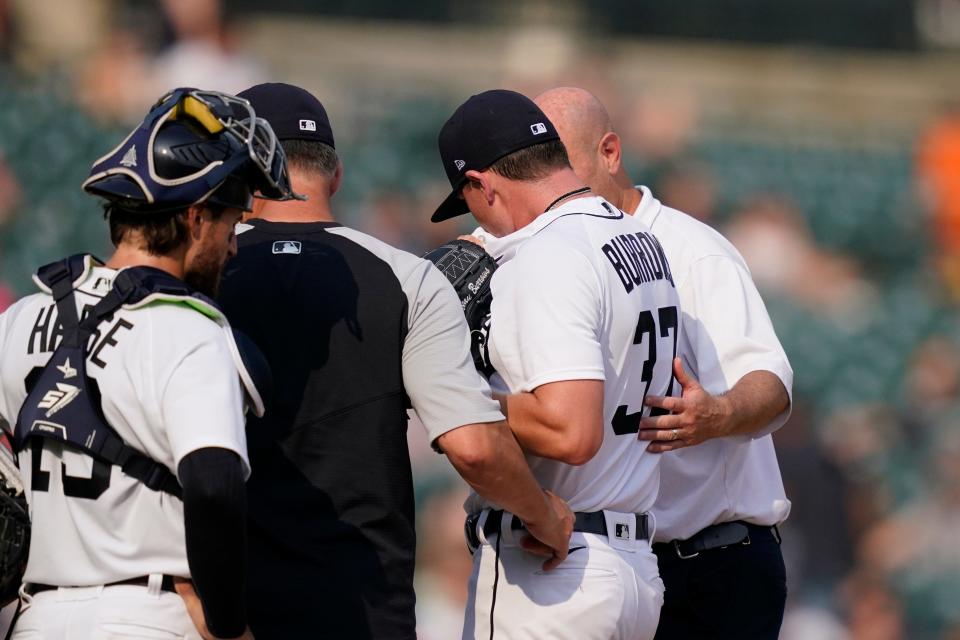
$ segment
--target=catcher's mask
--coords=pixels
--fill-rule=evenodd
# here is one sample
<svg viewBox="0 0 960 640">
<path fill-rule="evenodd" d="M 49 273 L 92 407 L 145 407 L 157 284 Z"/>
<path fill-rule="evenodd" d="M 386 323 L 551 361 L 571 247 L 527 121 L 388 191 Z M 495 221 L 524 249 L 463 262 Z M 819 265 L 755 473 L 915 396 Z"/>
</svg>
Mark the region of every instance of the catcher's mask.
<svg viewBox="0 0 960 640">
<path fill-rule="evenodd" d="M 94 162 L 90 174 L 81 187 L 89 193 L 103 197 L 129 211 L 148 213 L 172 211 L 205 201 L 224 206 L 250 210 L 253 193 L 259 191 L 257 197 L 276 200 L 305 199 L 291 190 L 284 154 L 269 123 L 256 115 L 249 101 L 221 92 L 179 88 L 167 94 L 157 102 L 140 125 L 111 152 Z"/>
</svg>

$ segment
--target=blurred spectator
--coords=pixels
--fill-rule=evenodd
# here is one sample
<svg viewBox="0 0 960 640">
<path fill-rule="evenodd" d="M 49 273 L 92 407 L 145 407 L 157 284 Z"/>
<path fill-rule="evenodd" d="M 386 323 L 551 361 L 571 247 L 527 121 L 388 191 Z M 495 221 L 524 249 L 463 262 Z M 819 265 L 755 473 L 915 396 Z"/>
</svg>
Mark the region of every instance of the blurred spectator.
<svg viewBox="0 0 960 640">
<path fill-rule="evenodd" d="M 815 435 L 810 422 L 815 416 L 808 404 L 795 402 L 788 428 L 775 431 L 774 438 L 786 493 L 794 504 L 789 518 L 783 526 L 783 546 L 790 594 L 800 591 L 822 592 L 829 589 L 848 572 L 852 565 L 853 541 L 846 517 L 848 484 L 842 469 L 830 456 L 826 455 Z"/>
<path fill-rule="evenodd" d="M 655 93 L 646 93 L 638 95 L 627 107 L 623 118 L 616 120 L 623 123 L 620 128 L 624 139 L 623 147 L 635 151 L 643 162 L 652 163 L 678 157 L 685 151 L 696 132 L 700 117 L 701 106 L 698 98 L 692 89 L 676 89 L 671 91 L 660 90 Z"/>
<path fill-rule="evenodd" d="M 932 123 L 921 136 L 917 148 L 917 171 L 923 195 L 933 216 L 931 228 L 932 238 L 937 251 L 935 261 L 949 291 L 955 299 L 960 299 L 960 103 L 953 106 L 943 115 Z"/>
<path fill-rule="evenodd" d="M 416 577 L 417 607 L 417 631 L 419 640 L 446 640 L 460 637 L 462 629 L 467 598 L 467 584 L 471 573 L 472 559 L 466 548 L 463 527 L 464 514 L 463 504 L 468 494 L 467 488 L 460 480 L 451 482 L 420 505 L 417 529 L 419 535 Z"/>
<path fill-rule="evenodd" d="M 841 600 L 846 611 L 846 618 L 850 640 L 902 640 L 906 639 L 901 605 L 885 581 L 880 577 L 865 571 L 861 571 L 851 575 L 842 585 L 840 589 Z"/>
<path fill-rule="evenodd" d="M 467 233 L 473 230 L 468 216 L 463 216 L 446 220 L 439 223 L 430 223 L 429 216 L 424 214 L 430 210 L 433 203 L 444 198 L 449 191 L 449 187 L 436 183 L 418 193 L 418 200 L 415 211 L 416 229 L 418 244 L 424 252 L 440 246 L 462 234 Z"/>
<path fill-rule="evenodd" d="M 942 336 L 934 335 L 925 340 L 912 353 L 904 383 L 905 405 L 905 420 L 910 428 L 917 433 L 910 434 L 917 440 L 921 440 L 940 428 L 941 424 L 957 411 L 960 400 L 960 348 L 952 341 Z"/>
<path fill-rule="evenodd" d="M 366 203 L 361 206 L 361 213 L 357 221 L 358 228 L 389 244 L 415 253 L 416 234 L 414 230 L 417 213 L 415 209 L 413 196 L 399 189 L 374 190 Z"/>
<path fill-rule="evenodd" d="M 162 4 L 166 18 L 174 36 L 174 41 L 155 60 L 150 71 L 151 93 L 161 93 L 168 88 L 179 86 L 191 86 L 236 93 L 266 80 L 266 71 L 262 65 L 239 48 L 238 36 L 232 24 L 225 20 L 223 0 L 163 0 Z"/>
<path fill-rule="evenodd" d="M 733 215 L 725 234 L 743 255 L 759 288 L 763 290 L 781 292 L 815 312 L 834 315 L 852 315 L 861 312 L 874 295 L 872 286 L 863 278 L 858 265 L 852 258 L 828 252 L 817 246 L 803 216 L 784 198 L 778 195 L 762 194 L 750 198 Z"/>
<path fill-rule="evenodd" d="M 0 0 L 0 62 L 6 62 L 11 54 L 11 48 L 12 26 L 10 6 L 10 0 Z"/>
<path fill-rule="evenodd" d="M 446 196 L 449 187 L 430 184 L 414 194 L 399 188 L 375 190 L 359 208 L 354 223 L 357 228 L 392 245 L 420 255 L 470 231 L 463 217 L 436 223 L 431 223 L 429 213 L 434 202 Z"/>
<path fill-rule="evenodd" d="M 2 155 L 0 155 L 0 233 L 7 226 L 16 212 L 21 199 L 21 188 L 16 178 L 10 169 Z M 14 300 L 14 294 L 0 277 L 0 312 L 4 311 Z"/>
<path fill-rule="evenodd" d="M 918 635 L 928 636 L 944 632 L 948 627 L 960 624 L 960 548 L 957 544 L 957 532 L 960 528 L 960 423 L 956 415 L 936 436 L 930 454 L 929 485 L 922 495 L 874 527 L 866 534 L 861 548 L 864 564 L 893 584 L 903 600 L 911 627 Z"/>
<path fill-rule="evenodd" d="M 90 55 L 76 77 L 74 89 L 78 102 L 93 116 L 102 122 L 134 121 L 152 100 L 156 100 L 160 95 L 149 96 L 148 63 L 148 53 L 142 38 L 133 29 L 115 28 L 104 37 L 97 50 Z"/>
<path fill-rule="evenodd" d="M 13 51 L 15 61 L 22 71 L 33 74 L 49 71 L 63 71 L 69 73 L 94 49 L 107 32 L 116 4 L 115 0 L 86 0 L 82 2 L 72 2 L 60 0 L 6 0 L 0 4 L 0 15 L 4 4 L 8 3 L 14 36 Z M 4 20 L 0 16 L 0 28 Z"/>
<path fill-rule="evenodd" d="M 79 77 L 76 87 L 79 101 L 94 115 L 103 120 L 135 120 L 143 109 L 171 88 L 185 86 L 236 93 L 266 79 L 266 71 L 262 65 L 240 49 L 235 28 L 223 17 L 223 0 L 162 0 L 162 20 L 169 32 L 170 41 L 155 57 L 148 46 L 160 34 L 144 33 L 144 29 L 119 24 L 103 39 L 100 47 L 89 59 Z"/>
<path fill-rule="evenodd" d="M 19 183 L 2 154 L 0 154 L 0 229 L 3 229 L 11 220 L 18 208 L 21 198 L 21 189 Z"/>
<path fill-rule="evenodd" d="M 872 510 L 873 515 L 864 519 L 857 519 L 854 524 L 865 526 L 871 524 L 876 515 L 876 511 L 888 508 L 894 497 L 887 494 L 888 489 L 880 483 L 889 482 L 890 478 L 883 477 L 895 453 L 903 443 L 903 431 L 892 407 L 882 403 L 867 404 L 861 401 L 853 403 L 835 412 L 825 420 L 819 435 L 820 445 L 826 454 L 844 473 L 849 480 L 870 484 L 881 505 Z M 855 531 L 859 534 L 861 527 L 855 526 Z"/>
<path fill-rule="evenodd" d="M 780 640 L 850 640 L 850 636 L 840 619 L 829 611 L 821 607 L 806 605 L 796 605 L 788 608 L 780 633 Z"/>
<path fill-rule="evenodd" d="M 687 213 L 701 221 L 716 226 L 713 220 L 716 210 L 718 194 L 714 175 L 706 164 L 691 160 L 681 159 L 670 162 L 660 171 L 654 191 L 662 202 L 668 203 L 671 207 Z"/>
</svg>

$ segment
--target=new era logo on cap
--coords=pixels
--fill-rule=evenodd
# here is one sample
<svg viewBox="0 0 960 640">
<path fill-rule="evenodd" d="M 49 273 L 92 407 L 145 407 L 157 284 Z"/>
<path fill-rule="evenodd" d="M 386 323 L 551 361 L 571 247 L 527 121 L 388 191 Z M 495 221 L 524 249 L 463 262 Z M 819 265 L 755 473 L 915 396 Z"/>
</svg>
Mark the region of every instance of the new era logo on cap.
<svg viewBox="0 0 960 640">
<path fill-rule="evenodd" d="M 299 119 L 299 127 L 301 131 L 316 131 L 316 123 L 314 120 L 306 119 Z"/>
<path fill-rule="evenodd" d="M 460 194 L 466 179 L 466 168 L 483 172 L 500 159 L 529 146 L 545 144 L 559 139 L 557 132 L 541 109 L 526 96 L 510 90 L 491 90 L 472 96 L 457 108 L 441 129 L 437 140 L 443 167 L 451 186 L 451 192 L 432 215 L 430 220 L 437 222 L 466 213 L 469 208 Z"/>
</svg>

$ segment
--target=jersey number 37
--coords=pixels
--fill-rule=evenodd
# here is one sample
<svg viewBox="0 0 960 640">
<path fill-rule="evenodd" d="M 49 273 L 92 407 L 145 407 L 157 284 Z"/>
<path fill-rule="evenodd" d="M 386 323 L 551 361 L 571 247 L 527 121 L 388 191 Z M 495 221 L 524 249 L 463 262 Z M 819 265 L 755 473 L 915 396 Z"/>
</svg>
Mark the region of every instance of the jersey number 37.
<svg viewBox="0 0 960 640">
<path fill-rule="evenodd" d="M 678 311 L 676 306 L 658 308 L 655 319 L 653 311 L 647 310 L 640 313 L 632 345 L 647 345 L 647 357 L 643 364 L 640 381 L 644 385 L 642 397 L 637 399 L 641 407 L 639 411 L 628 413 L 629 404 L 619 405 L 611 421 L 613 430 L 616 435 L 634 434 L 638 433 L 643 412 L 643 401 L 650 389 L 653 380 L 658 357 L 657 341 L 661 338 L 666 339 L 672 337 L 672 353 L 668 367 L 669 373 L 669 381 L 665 395 L 669 396 L 673 394 L 674 379 L 672 362 L 676 355 L 678 331 Z M 662 415 L 668 411 L 653 407 L 650 412 L 651 416 Z M 628 392 L 632 388 L 628 386 Z"/>
</svg>

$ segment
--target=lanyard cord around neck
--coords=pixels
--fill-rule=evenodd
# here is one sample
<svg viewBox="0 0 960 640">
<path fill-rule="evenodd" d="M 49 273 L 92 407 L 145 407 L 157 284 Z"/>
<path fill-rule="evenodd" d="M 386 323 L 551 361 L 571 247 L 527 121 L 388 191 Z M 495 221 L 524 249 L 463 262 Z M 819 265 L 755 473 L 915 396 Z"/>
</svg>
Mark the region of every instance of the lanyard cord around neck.
<svg viewBox="0 0 960 640">
<path fill-rule="evenodd" d="M 566 199 L 574 196 L 586 193 L 590 191 L 590 187 L 586 186 L 566 193 L 557 198 L 546 207 L 545 212 L 549 211 L 554 208 L 557 204 Z"/>
</svg>

